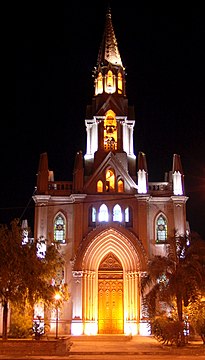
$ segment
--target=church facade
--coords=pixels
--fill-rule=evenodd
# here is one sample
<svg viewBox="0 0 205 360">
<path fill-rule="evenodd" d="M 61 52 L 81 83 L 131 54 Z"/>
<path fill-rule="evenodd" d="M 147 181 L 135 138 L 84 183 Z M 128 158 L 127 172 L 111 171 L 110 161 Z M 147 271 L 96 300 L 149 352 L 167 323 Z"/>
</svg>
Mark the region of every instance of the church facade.
<svg viewBox="0 0 205 360">
<path fill-rule="evenodd" d="M 94 95 L 86 109 L 85 130 L 87 135 L 85 155 L 80 151 L 76 154 L 72 181 L 55 180 L 54 173 L 49 167 L 48 153 L 40 154 L 36 191 L 33 197 L 35 204 L 34 239 L 42 239 L 51 242 L 57 241 L 65 260 L 65 267 L 61 281 L 69 285 L 70 299 L 64 303 L 59 315 L 59 333 L 76 335 L 87 334 L 144 334 L 146 323 L 143 314 L 140 284 L 142 276 L 146 274 L 147 263 L 152 256 L 158 254 L 165 254 L 167 238 L 173 236 L 175 232 L 183 236 L 187 231 L 186 210 L 186 197 L 184 191 L 184 177 L 179 154 L 173 154 L 173 167 L 162 182 L 149 182 L 146 155 L 142 152 L 134 155 L 134 141 L 133 137 L 135 122 L 134 107 L 129 105 L 126 95 L 126 73 L 122 63 L 112 22 L 111 10 L 107 9 L 105 27 L 94 71 Z"/>
</svg>

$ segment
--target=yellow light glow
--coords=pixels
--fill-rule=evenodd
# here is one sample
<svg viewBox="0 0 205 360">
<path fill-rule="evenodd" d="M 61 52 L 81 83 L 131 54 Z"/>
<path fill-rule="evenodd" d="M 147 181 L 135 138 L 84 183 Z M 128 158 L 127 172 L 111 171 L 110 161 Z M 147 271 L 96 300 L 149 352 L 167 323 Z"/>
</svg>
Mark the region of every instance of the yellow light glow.
<svg viewBox="0 0 205 360">
<path fill-rule="evenodd" d="M 60 300 L 61 296 L 60 293 L 57 292 L 54 296 L 54 297 L 56 301 Z"/>
</svg>

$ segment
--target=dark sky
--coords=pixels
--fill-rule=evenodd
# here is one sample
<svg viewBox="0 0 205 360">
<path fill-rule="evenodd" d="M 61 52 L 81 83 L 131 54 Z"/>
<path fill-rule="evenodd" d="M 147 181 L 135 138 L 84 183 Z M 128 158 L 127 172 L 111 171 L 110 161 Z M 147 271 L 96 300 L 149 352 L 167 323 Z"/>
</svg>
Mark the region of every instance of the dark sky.
<svg viewBox="0 0 205 360">
<path fill-rule="evenodd" d="M 5 73 L 7 77 L 5 88 L 7 111 L 1 122 L 1 159 L 0 196 L 1 200 L 0 223 L 8 222 L 15 217 L 28 218 L 32 224 L 33 208 L 32 194 L 36 183 L 36 176 L 40 153 L 48 152 L 49 168 L 54 171 L 55 180 L 72 180 L 72 171 L 76 152 L 82 149 L 85 153 L 85 115 L 86 105 L 91 103 L 94 89 L 93 85 L 92 70 L 96 64 L 97 56 L 104 28 L 107 1 L 57 2 L 40 2 L 19 3 L 14 10 L 8 9 L 8 24 L 6 32 Z M 142 150 L 147 156 L 149 181 L 163 181 L 165 172 L 171 170 L 173 153 L 180 154 L 185 177 L 185 188 L 188 199 L 187 206 L 187 216 L 192 230 L 197 231 L 205 238 L 205 74 L 205 29 L 204 12 L 201 5 L 176 5 L 171 2 L 157 7 L 155 3 L 147 5 L 140 2 L 127 1 L 122 3 L 112 0 L 111 4 L 113 24 L 122 60 L 127 72 L 127 95 L 129 104 L 135 106 L 135 131 L 134 138 L 135 154 Z M 16 81 L 16 99 L 12 96 Z"/>
</svg>

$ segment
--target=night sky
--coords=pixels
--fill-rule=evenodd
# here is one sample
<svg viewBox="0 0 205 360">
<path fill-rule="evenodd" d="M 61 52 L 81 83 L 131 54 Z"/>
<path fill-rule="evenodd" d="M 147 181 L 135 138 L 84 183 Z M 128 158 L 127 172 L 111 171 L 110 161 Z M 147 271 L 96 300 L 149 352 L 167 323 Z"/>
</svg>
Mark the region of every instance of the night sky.
<svg viewBox="0 0 205 360">
<path fill-rule="evenodd" d="M 7 12 L 8 24 L 6 31 L 5 72 L 7 79 L 5 87 L 6 101 L 6 112 L 1 121 L 1 130 L 0 223 L 8 223 L 14 218 L 27 218 L 32 227 L 34 206 L 32 196 L 36 183 L 36 176 L 40 154 L 44 152 L 48 152 L 49 169 L 54 171 L 55 180 L 71 180 L 75 154 L 79 149 L 85 153 L 86 142 L 85 119 L 86 105 L 91 103 L 94 92 L 92 71 L 95 66 L 104 28 L 107 1 L 84 1 L 80 2 L 61 1 L 57 2 L 33 2 L 18 4 L 16 8 Z M 140 2 L 127 1 L 122 3 L 114 0 L 110 2 L 112 13 L 112 20 L 123 64 L 127 73 L 126 85 L 128 102 L 135 107 L 135 127 L 134 140 L 135 154 L 142 150 L 146 155 L 149 181 L 164 181 L 164 172 L 172 170 L 172 158 L 174 153 L 180 154 L 185 177 L 185 189 L 187 198 L 187 218 L 190 223 L 191 230 L 196 231 L 205 239 L 205 52 L 205 23 L 202 5 L 181 5 L 170 3 L 157 7 L 155 3 L 147 5 Z M 12 94 L 16 82 L 16 98 Z"/>
</svg>

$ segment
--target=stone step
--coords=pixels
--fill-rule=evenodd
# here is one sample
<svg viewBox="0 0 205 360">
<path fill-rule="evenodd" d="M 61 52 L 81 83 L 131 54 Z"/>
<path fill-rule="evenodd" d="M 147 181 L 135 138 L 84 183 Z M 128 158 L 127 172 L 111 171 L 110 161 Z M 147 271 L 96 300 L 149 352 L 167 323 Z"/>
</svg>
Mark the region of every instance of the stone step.
<svg viewBox="0 0 205 360">
<path fill-rule="evenodd" d="M 112 342 L 123 341 L 129 341 L 132 339 L 132 335 L 122 334 L 99 334 L 95 335 L 89 335 L 71 336 L 70 338 L 72 342 L 94 341 L 94 342 L 99 341 Z"/>
</svg>

